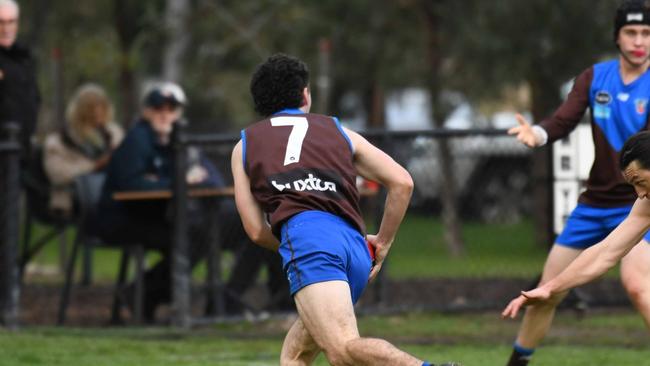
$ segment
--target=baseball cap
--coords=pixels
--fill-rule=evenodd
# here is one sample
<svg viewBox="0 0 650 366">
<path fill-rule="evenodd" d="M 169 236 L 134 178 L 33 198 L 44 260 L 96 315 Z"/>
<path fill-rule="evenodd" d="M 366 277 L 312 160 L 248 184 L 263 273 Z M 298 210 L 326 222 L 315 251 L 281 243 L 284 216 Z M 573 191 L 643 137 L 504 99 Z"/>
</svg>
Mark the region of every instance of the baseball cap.
<svg viewBox="0 0 650 366">
<path fill-rule="evenodd" d="M 144 99 L 144 105 L 153 108 L 159 108 L 166 104 L 174 107 L 183 106 L 187 104 L 186 96 L 181 87 L 174 83 L 170 82 L 165 82 L 154 86 L 148 91 Z"/>
<path fill-rule="evenodd" d="M 617 8 L 614 24 L 614 41 L 617 41 L 619 32 L 621 28 L 627 25 L 637 24 L 650 25 L 650 7 L 645 0 L 626 0 Z"/>
</svg>

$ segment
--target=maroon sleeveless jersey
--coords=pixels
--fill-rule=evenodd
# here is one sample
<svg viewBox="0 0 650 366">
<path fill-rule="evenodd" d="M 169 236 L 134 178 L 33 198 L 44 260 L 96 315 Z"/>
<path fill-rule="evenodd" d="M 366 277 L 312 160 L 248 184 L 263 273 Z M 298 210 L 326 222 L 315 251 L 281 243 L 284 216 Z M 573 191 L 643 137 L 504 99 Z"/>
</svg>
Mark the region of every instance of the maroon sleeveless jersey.
<svg viewBox="0 0 650 366">
<path fill-rule="evenodd" d="M 250 180 L 251 192 L 269 218 L 273 233 L 279 238 L 281 225 L 288 219 L 298 213 L 309 210 L 315 210 L 327 212 L 343 218 L 365 235 L 365 228 L 359 206 L 359 195 L 356 185 L 357 172 L 353 162 L 353 153 L 351 143 L 336 120 L 331 117 L 315 114 L 301 114 L 279 113 L 267 119 L 257 122 L 242 132 L 244 168 Z"/>
</svg>

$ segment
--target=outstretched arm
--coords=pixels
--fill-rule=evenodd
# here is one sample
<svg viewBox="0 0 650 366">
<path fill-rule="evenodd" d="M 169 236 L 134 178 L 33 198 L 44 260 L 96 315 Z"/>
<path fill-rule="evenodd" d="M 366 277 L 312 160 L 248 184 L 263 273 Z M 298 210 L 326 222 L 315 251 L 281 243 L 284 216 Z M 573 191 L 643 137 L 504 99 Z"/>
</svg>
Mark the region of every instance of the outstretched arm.
<svg viewBox="0 0 650 366">
<path fill-rule="evenodd" d="M 546 144 L 547 135 L 540 126 L 533 126 L 520 114 L 516 114 L 516 118 L 518 123 L 518 126 L 510 128 L 508 131 L 508 135 L 516 135 L 517 140 L 527 146 L 532 148 Z"/>
<path fill-rule="evenodd" d="M 637 199 L 628 217 L 601 242 L 589 248 L 582 253 L 560 274 L 542 286 L 532 290 L 523 292 L 519 297 L 511 301 L 502 313 L 503 317 L 515 317 L 519 310 L 523 306 L 545 301 L 553 295 L 590 281 L 600 276 L 613 266 L 638 243 L 650 227 L 650 199 Z"/>
<path fill-rule="evenodd" d="M 374 278 L 381 268 L 383 262 L 387 255 L 394 240 L 400 224 L 408 207 L 413 188 L 413 180 L 408 172 L 388 155 L 370 143 L 356 132 L 346 129 L 344 130 L 351 140 L 355 151 L 355 165 L 359 174 L 365 178 L 382 184 L 387 190 L 387 195 L 382 220 L 377 235 L 367 235 L 367 239 L 375 248 L 375 265 L 370 275 L 370 279 Z"/>
<path fill-rule="evenodd" d="M 243 167 L 242 152 L 242 144 L 240 140 L 233 150 L 231 161 L 231 166 L 234 182 L 235 202 L 245 230 L 249 237 L 257 244 L 273 251 L 277 251 L 279 246 L 279 242 L 272 233 L 269 225 L 265 219 L 261 208 L 251 192 L 249 179 Z"/>
</svg>

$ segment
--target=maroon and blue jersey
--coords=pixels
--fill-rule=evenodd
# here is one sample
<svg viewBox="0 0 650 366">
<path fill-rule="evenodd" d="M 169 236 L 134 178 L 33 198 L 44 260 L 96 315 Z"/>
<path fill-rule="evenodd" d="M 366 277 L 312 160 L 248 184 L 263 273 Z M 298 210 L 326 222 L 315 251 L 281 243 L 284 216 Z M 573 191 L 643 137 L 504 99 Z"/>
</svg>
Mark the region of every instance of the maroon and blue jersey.
<svg viewBox="0 0 650 366">
<path fill-rule="evenodd" d="M 354 152 L 351 142 L 335 118 L 317 114 L 306 114 L 296 109 L 282 111 L 256 123 L 242 131 L 243 164 L 250 181 L 251 192 L 268 217 L 274 234 L 279 238 L 282 224 L 296 214 L 306 211 L 320 211 L 327 212 L 342 218 L 355 227 L 360 233 L 365 234 L 365 228 L 359 206 L 359 195 L 356 185 L 357 172 L 354 163 Z"/>
<path fill-rule="evenodd" d="M 650 98 L 650 72 L 646 72 L 630 83 L 625 84 L 620 76 L 620 60 L 613 60 L 594 65 L 578 76 L 567 99 L 550 118 L 541 122 L 540 126 L 548 132 L 549 142 L 555 141 L 569 134 L 577 125 L 587 109 L 590 108 L 592 133 L 595 149 L 595 158 L 586 185 L 586 189 L 579 198 L 579 202 L 597 207 L 617 207 L 630 205 L 637 199 L 634 189 L 623 179 L 619 165 L 619 153 L 625 141 L 636 132 L 648 129 L 648 102 Z"/>
</svg>

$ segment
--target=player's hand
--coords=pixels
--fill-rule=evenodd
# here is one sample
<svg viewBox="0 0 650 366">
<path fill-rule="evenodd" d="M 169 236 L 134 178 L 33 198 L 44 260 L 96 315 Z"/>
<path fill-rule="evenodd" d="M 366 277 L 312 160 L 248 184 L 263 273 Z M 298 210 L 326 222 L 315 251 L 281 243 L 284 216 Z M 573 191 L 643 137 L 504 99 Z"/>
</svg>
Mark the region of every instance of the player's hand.
<svg viewBox="0 0 650 366">
<path fill-rule="evenodd" d="M 513 127 L 508 130 L 508 135 L 516 135 L 517 140 L 529 147 L 534 147 L 538 146 L 537 136 L 536 136 L 530 123 L 520 114 L 516 114 L 516 118 L 519 124 L 518 126 Z"/>
<path fill-rule="evenodd" d="M 381 268 L 390 248 L 390 244 L 382 243 L 379 241 L 376 235 L 367 235 L 366 239 L 369 244 L 375 248 L 375 258 L 374 265 L 371 270 L 368 281 L 371 282 L 378 274 Z"/>
<path fill-rule="evenodd" d="M 543 302 L 547 301 L 551 296 L 551 292 L 542 287 L 538 287 L 530 291 L 522 291 L 520 296 L 512 300 L 502 312 L 502 318 L 515 318 L 522 306 L 532 305 Z"/>
</svg>

